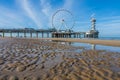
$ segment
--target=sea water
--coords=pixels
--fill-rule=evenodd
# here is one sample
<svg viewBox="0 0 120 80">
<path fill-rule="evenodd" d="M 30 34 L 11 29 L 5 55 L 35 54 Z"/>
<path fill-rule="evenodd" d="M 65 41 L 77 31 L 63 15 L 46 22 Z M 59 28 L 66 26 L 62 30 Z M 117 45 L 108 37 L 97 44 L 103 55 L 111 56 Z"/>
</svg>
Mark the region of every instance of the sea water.
<svg viewBox="0 0 120 80">
<path fill-rule="evenodd" d="M 120 40 L 120 37 L 99 37 L 99 39 L 106 40 Z"/>
</svg>

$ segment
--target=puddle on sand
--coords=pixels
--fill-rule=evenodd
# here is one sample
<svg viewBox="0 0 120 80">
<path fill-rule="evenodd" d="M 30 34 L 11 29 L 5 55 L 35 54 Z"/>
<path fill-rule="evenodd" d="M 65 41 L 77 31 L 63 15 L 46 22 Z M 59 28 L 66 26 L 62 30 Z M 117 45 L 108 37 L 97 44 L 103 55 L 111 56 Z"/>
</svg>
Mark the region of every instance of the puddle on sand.
<svg viewBox="0 0 120 80">
<path fill-rule="evenodd" d="M 79 45 L 79 46 L 74 45 L 75 43 L 72 42 L 56 42 L 56 41 L 53 41 L 57 43 L 58 47 L 59 45 L 64 45 L 67 46 L 68 48 L 67 48 L 63 50 L 63 49 L 61 49 L 59 47 L 55 50 L 56 52 L 78 52 L 78 53 L 81 52 L 86 49 L 86 47 L 89 48 L 89 47 L 88 47 L 87 46 L 85 47 L 85 46 Z M 81 44 L 82 44 L 82 43 Z M 84 44 L 83 44 L 84 45 Z M 69 46 L 69 47 L 68 46 Z"/>
<path fill-rule="evenodd" d="M 114 52 L 120 52 L 120 47 L 109 46 L 99 45 L 92 44 L 82 43 L 73 43 L 70 45 L 75 46 L 81 46 L 86 48 L 84 49 L 91 50 L 102 50 Z"/>
<path fill-rule="evenodd" d="M 69 49 L 63 52 L 82 52 L 84 50 L 101 50 L 115 52 L 120 52 L 120 47 L 109 46 L 99 45 L 91 44 L 87 43 L 83 43 L 71 42 L 56 42 L 59 44 L 57 45 L 62 44 L 64 45 L 76 47 L 76 50 L 69 50 Z M 77 48 L 79 47 L 84 47 L 82 48 Z M 57 50 L 58 52 L 60 51 L 58 50 Z M 62 51 L 63 51 L 63 50 L 62 49 Z"/>
</svg>

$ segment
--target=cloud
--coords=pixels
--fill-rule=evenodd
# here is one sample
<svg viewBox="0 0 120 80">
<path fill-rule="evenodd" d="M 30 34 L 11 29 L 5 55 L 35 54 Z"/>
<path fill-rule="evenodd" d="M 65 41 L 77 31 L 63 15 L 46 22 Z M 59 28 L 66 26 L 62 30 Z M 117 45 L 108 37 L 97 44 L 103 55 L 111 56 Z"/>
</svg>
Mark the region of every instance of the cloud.
<svg viewBox="0 0 120 80">
<path fill-rule="evenodd" d="M 111 16 L 109 17 L 103 17 L 99 19 L 101 20 L 116 20 L 120 19 L 120 16 Z"/>
<path fill-rule="evenodd" d="M 119 32 L 120 28 L 120 19 L 119 21 L 120 16 L 109 16 L 111 17 L 106 17 L 100 18 L 96 25 L 96 28 L 101 32 L 99 33 L 103 36 L 118 36 L 119 33 L 120 35 L 120 30 Z"/>
<path fill-rule="evenodd" d="M 23 27 L 22 24 L 22 17 L 19 16 L 21 15 L 17 13 L 19 12 L 15 12 L 5 7 L 1 6 L 0 7 L 0 28 L 16 28 Z M 8 15 L 8 13 L 9 13 L 9 14 Z"/>
<path fill-rule="evenodd" d="M 35 24 L 36 24 L 38 28 L 41 28 L 43 26 L 40 20 L 39 19 L 38 20 L 39 16 L 35 14 L 38 14 L 36 13 L 35 12 L 32 7 L 33 7 L 31 3 L 30 5 L 30 2 L 27 0 L 19 0 L 19 2 L 20 2 L 22 7 L 27 14 L 25 14 L 29 16 L 28 17 L 32 19 Z"/>
<path fill-rule="evenodd" d="M 71 9 L 73 4 L 74 0 L 64 0 L 63 8 L 67 9 Z"/>
<path fill-rule="evenodd" d="M 107 17 L 103 18 L 105 17 L 99 19 L 99 21 L 98 25 L 102 27 L 104 26 L 105 27 L 109 27 L 110 28 L 111 27 L 112 28 L 119 27 L 118 23 L 119 25 L 120 23 L 120 16 L 110 16 L 112 17 Z M 116 25 L 117 26 L 115 26 L 115 25 Z M 113 27 L 113 26 L 114 26 L 114 27 Z"/>
<path fill-rule="evenodd" d="M 49 2 L 50 1 L 44 0 L 40 0 L 40 3 L 42 10 L 41 10 L 44 14 L 45 15 L 48 17 L 50 16 L 52 12 L 51 13 L 52 9 L 51 6 Z"/>
<path fill-rule="evenodd" d="M 49 26 L 50 29 L 52 26 L 52 16 L 54 11 L 55 11 L 53 7 L 52 9 L 52 6 L 48 0 L 40 0 L 41 10 L 42 14 L 43 12 L 44 18 L 48 24 L 45 26 Z"/>
<path fill-rule="evenodd" d="M 22 9 L 24 10 L 24 14 L 28 16 L 32 21 L 33 19 L 33 21 L 36 25 L 37 26 L 39 27 L 37 28 L 44 28 L 42 29 L 46 28 L 45 29 L 49 27 L 51 27 L 51 25 L 52 17 L 51 17 L 54 11 L 54 8 L 53 10 L 51 3 L 50 5 L 50 1 L 46 0 L 38 0 L 36 1 L 41 3 L 36 5 L 35 3 L 37 3 L 33 1 L 35 0 L 19 0 L 17 1 L 20 5 L 21 4 Z"/>
</svg>

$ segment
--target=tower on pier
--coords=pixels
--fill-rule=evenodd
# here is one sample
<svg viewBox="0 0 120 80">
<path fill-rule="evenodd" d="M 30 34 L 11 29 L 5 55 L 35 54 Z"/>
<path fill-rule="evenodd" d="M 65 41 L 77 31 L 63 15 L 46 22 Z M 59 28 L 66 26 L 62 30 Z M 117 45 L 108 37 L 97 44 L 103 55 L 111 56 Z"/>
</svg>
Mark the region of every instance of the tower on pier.
<svg viewBox="0 0 120 80">
<path fill-rule="evenodd" d="M 98 38 L 98 34 L 99 34 L 98 30 L 96 30 L 96 20 L 93 16 L 91 19 L 91 30 L 88 32 L 86 32 L 85 37 L 88 38 Z"/>
</svg>

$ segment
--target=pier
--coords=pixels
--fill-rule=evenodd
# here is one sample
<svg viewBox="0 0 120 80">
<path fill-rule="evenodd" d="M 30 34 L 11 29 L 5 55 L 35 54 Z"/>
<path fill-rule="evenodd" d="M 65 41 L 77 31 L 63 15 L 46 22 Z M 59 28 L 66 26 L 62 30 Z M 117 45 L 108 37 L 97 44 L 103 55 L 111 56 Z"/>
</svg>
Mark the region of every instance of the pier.
<svg viewBox="0 0 120 80">
<path fill-rule="evenodd" d="M 15 37 L 22 37 L 19 35 L 22 34 L 24 35 L 22 36 L 23 38 L 27 38 L 29 34 L 30 39 L 31 38 L 84 38 L 85 36 L 85 32 L 58 32 L 52 29 L 50 30 L 51 29 L 46 30 L 40 29 L 27 28 L 23 29 L 0 29 L 1 36 L 0 34 L 1 37 L 6 37 L 5 34 L 10 34 L 6 36 L 8 36 L 12 38 Z M 13 34 L 16 34 L 18 36 L 13 36 Z M 32 35 L 35 34 L 34 36 Z M 28 35 L 26 35 L 27 33 Z M 39 37 L 40 36 L 42 37 Z"/>
</svg>

